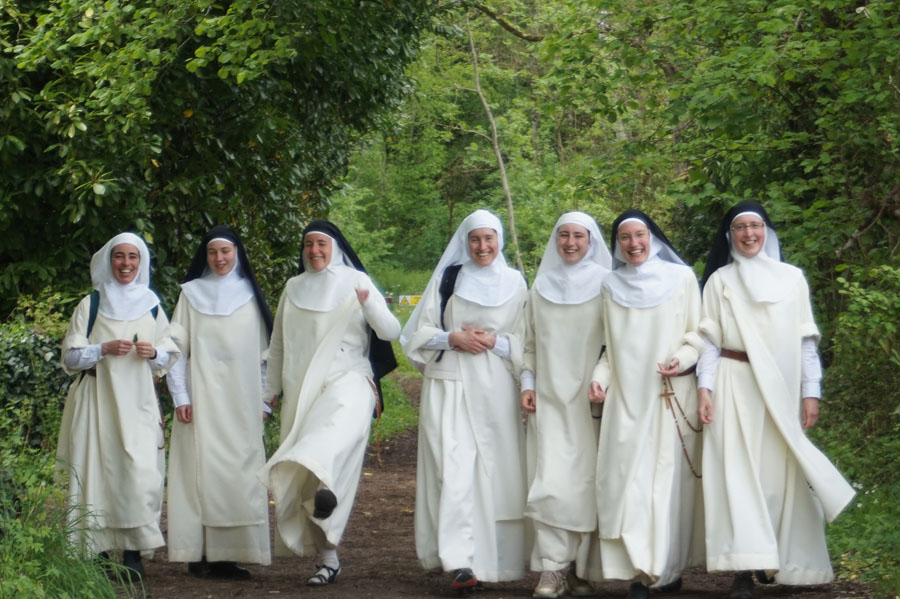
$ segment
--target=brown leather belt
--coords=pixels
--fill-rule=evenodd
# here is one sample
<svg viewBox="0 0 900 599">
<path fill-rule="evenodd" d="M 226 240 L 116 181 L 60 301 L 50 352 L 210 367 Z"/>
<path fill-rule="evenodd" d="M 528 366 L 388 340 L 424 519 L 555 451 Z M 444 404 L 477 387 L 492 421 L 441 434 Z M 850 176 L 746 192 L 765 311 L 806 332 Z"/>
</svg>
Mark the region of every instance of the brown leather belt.
<svg viewBox="0 0 900 599">
<path fill-rule="evenodd" d="M 720 351 L 721 357 L 727 358 L 735 360 L 749 363 L 749 359 L 746 352 L 731 350 L 723 348 Z"/>
<path fill-rule="evenodd" d="M 91 376 L 96 377 L 96 368 L 91 368 L 84 371 L 87 375 Z"/>
</svg>

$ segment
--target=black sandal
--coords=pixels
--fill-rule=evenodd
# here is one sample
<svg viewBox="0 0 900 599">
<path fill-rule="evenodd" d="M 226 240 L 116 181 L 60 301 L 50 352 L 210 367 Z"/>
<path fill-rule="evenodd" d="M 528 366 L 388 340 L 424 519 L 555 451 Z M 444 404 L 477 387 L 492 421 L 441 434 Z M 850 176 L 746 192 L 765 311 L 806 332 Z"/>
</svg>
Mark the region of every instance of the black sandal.
<svg viewBox="0 0 900 599">
<path fill-rule="evenodd" d="M 317 570 L 315 574 L 308 578 L 306 582 L 306 586 L 326 586 L 331 583 L 335 582 L 337 575 L 341 573 L 341 567 L 333 568 L 332 567 L 322 564 L 320 565 L 316 565 Z"/>
</svg>

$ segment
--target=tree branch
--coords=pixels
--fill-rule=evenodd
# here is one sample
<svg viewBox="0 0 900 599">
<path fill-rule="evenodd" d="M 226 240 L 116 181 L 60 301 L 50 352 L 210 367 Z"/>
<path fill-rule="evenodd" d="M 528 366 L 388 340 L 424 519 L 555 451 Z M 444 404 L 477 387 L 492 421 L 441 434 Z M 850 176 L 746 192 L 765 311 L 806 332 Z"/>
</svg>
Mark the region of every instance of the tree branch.
<svg viewBox="0 0 900 599">
<path fill-rule="evenodd" d="M 546 36 L 539 34 L 532 34 L 526 33 L 518 29 L 507 21 L 500 15 L 480 3 L 472 3 L 471 6 L 485 14 L 499 24 L 502 28 L 516 36 L 526 41 L 533 42 L 538 42 L 543 40 Z"/>
</svg>

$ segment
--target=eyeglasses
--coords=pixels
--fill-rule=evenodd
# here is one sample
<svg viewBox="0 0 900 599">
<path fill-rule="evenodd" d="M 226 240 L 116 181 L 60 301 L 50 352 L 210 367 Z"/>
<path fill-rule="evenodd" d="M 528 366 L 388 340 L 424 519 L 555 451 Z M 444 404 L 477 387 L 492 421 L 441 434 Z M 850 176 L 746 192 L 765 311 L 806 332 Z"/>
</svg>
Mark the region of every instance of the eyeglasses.
<svg viewBox="0 0 900 599">
<path fill-rule="evenodd" d="M 741 233 L 749 229 L 754 232 L 760 231 L 765 228 L 765 224 L 762 222 L 754 222 L 747 224 L 741 224 L 735 225 L 730 227 L 731 231 L 737 233 Z"/>
</svg>

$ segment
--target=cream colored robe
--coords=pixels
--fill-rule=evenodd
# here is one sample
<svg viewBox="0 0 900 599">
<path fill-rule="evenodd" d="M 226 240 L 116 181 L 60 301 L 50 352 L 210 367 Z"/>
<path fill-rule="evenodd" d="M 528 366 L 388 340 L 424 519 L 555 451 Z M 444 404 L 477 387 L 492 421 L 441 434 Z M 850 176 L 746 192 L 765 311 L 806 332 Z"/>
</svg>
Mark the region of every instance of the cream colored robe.
<svg viewBox="0 0 900 599">
<path fill-rule="evenodd" d="M 368 301 L 361 307 L 355 293 L 350 293 L 340 306 L 326 313 L 297 308 L 289 299 L 290 285 L 302 284 L 299 277 L 290 278 L 279 302 L 270 348 L 265 396 L 269 398 L 282 392 L 280 447 L 260 471 L 259 477 L 272 492 L 276 506 L 276 555 L 306 554 L 339 544 L 347 523 L 356 494 L 370 429 L 375 400 L 368 356 L 370 326 L 382 340 L 391 340 L 399 337 L 400 325 L 388 308 L 382 295 L 366 275 L 360 272 L 358 288 L 369 289 Z M 324 486 L 337 496 L 337 507 L 327 519 L 313 519 L 315 492 Z"/>
<path fill-rule="evenodd" d="M 782 263 L 787 298 L 775 303 L 755 303 L 747 298 L 734 272 L 733 263 L 715 271 L 704 288 L 702 332 L 716 347 L 747 352 L 750 363 L 720 358 L 712 396 L 713 423 L 704 427 L 703 484 L 706 512 L 707 567 L 710 571 L 756 569 L 777 570 L 776 579 L 781 584 L 820 584 L 834 579 L 824 537 L 824 519 L 833 520 L 853 497 L 854 491 L 822 452 L 811 443 L 801 429 L 801 345 L 803 337 L 819 337 L 811 309 L 808 286 L 800 269 Z"/>
<path fill-rule="evenodd" d="M 80 375 L 70 386 L 62 418 L 57 454 L 60 468 L 68 473 L 69 520 L 72 527 L 72 541 L 88 555 L 111 550 L 149 550 L 165 545 L 160 529 L 163 482 L 160 460 L 164 445 L 163 425 L 153 378 L 165 374 L 164 370 L 152 371 L 148 360 L 137 356 L 133 350 L 124 356 L 107 355 L 96 364 L 96 377 L 64 368 L 68 373 Z M 169 366 L 181 355 L 169 336 L 169 322 L 160 306 L 155 320 L 150 311 L 135 321 L 114 321 L 98 313 L 89 339 L 86 335 L 90 308 L 90 296 L 85 296 L 75 310 L 62 345 L 62 356 L 69 350 L 116 339 L 152 340 L 154 346 L 170 353 Z"/>
<path fill-rule="evenodd" d="M 192 422 L 185 424 L 174 420 L 170 448 L 167 502 L 168 528 L 168 555 L 170 561 L 200 561 L 204 555 L 209 561 L 240 561 L 267 565 L 271 563 L 268 521 L 268 495 L 256 474 L 266 461 L 263 440 L 261 361 L 267 348 L 267 333 L 257 303 L 252 299 L 228 316 L 207 315 L 196 311 L 182 293 L 173 315 L 171 335 L 188 359 L 187 370 L 192 410 Z"/>
<path fill-rule="evenodd" d="M 440 362 L 435 361 L 440 352 L 421 348 L 441 330 L 437 284 L 424 302 L 419 329 L 412 334 L 404 349 L 408 357 L 426 365 L 419 420 L 415 537 L 418 557 L 425 568 L 441 567 L 447 571 L 470 567 L 481 581 L 513 580 L 522 577 L 527 553 L 523 515 L 526 491 L 523 431 L 515 376 L 522 366 L 523 310 L 527 290 L 523 278 L 520 289 L 505 304 L 487 308 L 452 295 L 447 305 L 444 318 L 448 331 L 460 331 L 463 325 L 477 327 L 493 334 L 506 334 L 510 340 L 511 360 L 504 360 L 491 351 L 474 354 L 446 350 Z"/>
<path fill-rule="evenodd" d="M 600 419 L 592 417 L 592 405 L 587 398 L 590 378 L 603 344 L 601 315 L 603 306 L 600 296 L 578 305 L 556 304 L 545 299 L 533 287 L 529 292 L 525 321 L 524 367 L 535 373 L 536 412 L 529 416 L 528 440 L 530 481 L 525 515 L 538 522 L 571 533 L 579 533 L 584 537 L 578 541 L 577 570 L 581 578 L 600 579 L 599 563 L 589 559 L 591 540 L 596 536 L 597 522 L 595 477 Z M 543 570 L 541 558 L 550 559 L 563 548 L 541 547 L 538 541 L 531 559 L 531 569 Z"/>
<path fill-rule="evenodd" d="M 677 433 L 680 428 L 691 461 L 699 474 L 700 467 L 699 436 L 685 423 L 685 417 L 697 428 L 696 378 L 691 374 L 669 378 L 684 416 L 674 402 L 669 407 L 660 395 L 663 391 L 663 378 L 657 373 L 658 363 L 666 364 L 678 357 L 682 372 L 695 365 L 705 345 L 698 331 L 701 307 L 699 288 L 693 272 L 686 266 L 670 264 L 671 277 L 679 277 L 680 283 L 673 296 L 658 306 L 647 308 L 629 308 L 617 304 L 605 288 L 601 294 L 604 306 L 602 315 L 606 350 L 592 377 L 607 390 L 601 423 L 596 479 L 602 568 L 605 577 L 628 580 L 642 574 L 652 583 L 661 585 L 673 581 L 688 567 L 702 562 L 702 533 L 694 529 L 703 522 L 696 504 L 700 503 L 699 482 L 692 474 Z"/>
</svg>

